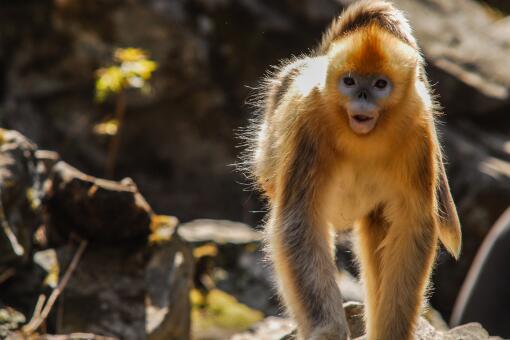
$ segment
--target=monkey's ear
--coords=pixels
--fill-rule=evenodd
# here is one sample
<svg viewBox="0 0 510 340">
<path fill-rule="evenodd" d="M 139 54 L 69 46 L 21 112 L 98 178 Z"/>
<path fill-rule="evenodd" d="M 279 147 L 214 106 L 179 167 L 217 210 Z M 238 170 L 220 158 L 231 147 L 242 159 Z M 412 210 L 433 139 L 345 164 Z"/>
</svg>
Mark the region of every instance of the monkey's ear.
<svg viewBox="0 0 510 340">
<path fill-rule="evenodd" d="M 439 230 L 439 237 L 442 243 L 450 254 L 457 259 L 460 255 L 462 239 L 461 228 L 454 201 L 451 194 L 450 189 L 446 175 L 445 169 L 441 155 L 439 155 L 439 176 L 436 195 L 438 202 Z"/>
</svg>

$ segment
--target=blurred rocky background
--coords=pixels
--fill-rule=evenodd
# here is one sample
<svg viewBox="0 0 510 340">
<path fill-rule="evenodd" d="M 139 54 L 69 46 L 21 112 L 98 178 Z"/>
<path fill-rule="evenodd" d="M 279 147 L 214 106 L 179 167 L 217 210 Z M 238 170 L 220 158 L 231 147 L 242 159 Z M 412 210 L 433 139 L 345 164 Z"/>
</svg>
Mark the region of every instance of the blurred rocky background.
<svg viewBox="0 0 510 340">
<path fill-rule="evenodd" d="M 0 128 L 0 187 L 0 337 L 59 339 L 188 339 L 191 333 L 198 339 L 225 339 L 280 311 L 272 290 L 270 273 L 263 263 L 259 234 L 255 230 L 264 216 L 264 205 L 233 166 L 240 152 L 234 131 L 246 125 L 252 108 L 246 103 L 265 71 L 280 59 L 303 53 L 314 47 L 329 22 L 350 1 L 312 0 L 29 0 L 0 2 Z M 433 279 L 435 288 L 430 300 L 443 319 L 449 319 L 456 296 L 478 248 L 493 223 L 510 204 L 510 12 L 508 1 L 440 0 L 394 0 L 410 19 L 427 61 L 429 77 L 445 110 L 440 129 L 448 161 L 447 170 L 463 228 L 464 251 L 457 264 L 441 250 Z M 97 70 L 114 64 L 115 50 L 129 47 L 142 48 L 157 65 L 146 89 L 128 88 L 101 101 L 96 100 Z M 341 272 L 338 279 L 349 301 L 362 301 L 348 249 L 348 241 L 343 241 L 338 261 L 352 273 Z M 293 329 L 287 320 L 272 317 L 246 333 L 235 335 L 236 339 L 273 339 L 280 329 L 282 337 Z M 432 330 L 424 323 L 422 339 L 441 339 L 449 336 L 438 314 L 431 313 Z M 471 325 L 465 339 L 484 339 L 489 335 Z M 113 171 L 105 171 L 111 159 L 111 144 L 115 138 L 118 144 Z M 100 129 L 115 121 L 117 130 Z M 122 127 L 116 120 L 122 112 Z"/>
</svg>

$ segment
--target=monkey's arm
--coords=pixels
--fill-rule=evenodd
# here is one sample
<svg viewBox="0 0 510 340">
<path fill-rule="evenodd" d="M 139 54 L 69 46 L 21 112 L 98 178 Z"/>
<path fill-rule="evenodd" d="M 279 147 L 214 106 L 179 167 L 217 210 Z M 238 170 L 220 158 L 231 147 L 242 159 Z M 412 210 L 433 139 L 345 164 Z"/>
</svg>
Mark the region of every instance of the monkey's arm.
<svg viewBox="0 0 510 340">
<path fill-rule="evenodd" d="M 288 157 L 280 162 L 279 175 L 276 180 L 275 194 L 272 201 L 272 211 L 268 226 L 268 237 L 270 252 L 275 268 L 281 293 L 291 314 L 297 320 L 300 339 L 348 339 L 348 329 L 342 304 L 342 297 L 334 278 L 336 270 L 333 251 L 333 235 L 318 213 L 319 195 L 322 189 L 322 182 L 325 170 L 319 168 L 320 157 L 313 138 L 303 131 L 299 131 L 286 145 L 294 145 L 292 153 L 285 153 Z"/>
</svg>

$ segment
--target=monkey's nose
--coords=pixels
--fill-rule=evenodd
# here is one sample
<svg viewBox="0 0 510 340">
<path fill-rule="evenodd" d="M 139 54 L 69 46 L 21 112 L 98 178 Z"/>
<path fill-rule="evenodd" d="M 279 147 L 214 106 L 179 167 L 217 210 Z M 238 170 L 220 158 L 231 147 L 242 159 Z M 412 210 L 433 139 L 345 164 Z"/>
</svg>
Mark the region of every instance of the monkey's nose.
<svg viewBox="0 0 510 340">
<path fill-rule="evenodd" d="M 367 95 L 365 91 L 360 91 L 358 95 L 358 98 L 361 99 L 365 99 L 365 100 L 367 99 Z"/>
</svg>

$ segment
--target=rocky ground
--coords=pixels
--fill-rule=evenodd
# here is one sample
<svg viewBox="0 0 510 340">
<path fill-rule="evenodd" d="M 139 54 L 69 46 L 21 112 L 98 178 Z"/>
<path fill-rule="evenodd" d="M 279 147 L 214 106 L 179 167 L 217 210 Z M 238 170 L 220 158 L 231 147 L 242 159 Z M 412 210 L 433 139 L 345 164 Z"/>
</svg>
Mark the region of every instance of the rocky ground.
<svg viewBox="0 0 510 340">
<path fill-rule="evenodd" d="M 491 337 L 481 325 L 476 323 L 471 323 L 454 328 L 450 330 L 438 330 L 428 321 L 423 317 L 419 320 L 414 339 L 419 340 L 497 340 L 502 338 L 496 337 Z M 290 320 L 271 317 L 256 325 L 248 332 L 233 336 L 230 340 L 268 340 L 272 339 L 289 340 L 294 339 L 293 335 L 295 334 L 294 325 Z M 343 304 L 349 326 L 351 337 L 357 340 L 365 340 L 364 334 L 363 305 L 359 303 L 349 303 Z"/>
<path fill-rule="evenodd" d="M 279 59 L 305 52 L 315 44 L 332 17 L 348 4 L 348 0 L 293 1 L 113 0 L 33 0 L 0 3 L 0 124 L 3 128 L 0 142 L 0 338 L 34 318 L 25 334 L 87 332 L 123 338 L 186 338 L 190 331 L 190 315 L 194 315 L 200 328 L 192 330 L 197 334 L 227 337 L 268 315 L 278 314 L 278 305 L 271 293 L 268 269 L 261 264 L 259 236 L 249 227 L 261 224 L 263 205 L 256 195 L 245 190 L 245 180 L 230 167 L 239 153 L 232 131 L 246 124 L 251 108 L 245 102 L 265 70 Z M 442 0 L 394 0 L 408 15 L 427 60 L 429 75 L 445 112 L 440 129 L 448 160 L 447 171 L 463 227 L 463 253 L 458 264 L 441 251 L 433 278 L 435 289 L 430 302 L 447 320 L 459 289 L 478 248 L 493 223 L 510 204 L 510 72 L 510 11 L 506 1 Z M 102 179 L 109 136 L 94 134 L 94 126 L 112 116 L 114 101 L 98 104 L 93 101 L 94 70 L 109 63 L 114 47 L 144 47 L 158 63 L 150 95 L 128 94 L 126 120 L 122 133 L 116 176 L 111 181 Z M 361 300 L 359 289 L 347 272 L 340 279 L 353 300 Z M 51 309 L 49 299 L 67 272 L 70 279 Z M 348 252 L 341 251 L 339 261 L 355 275 Z M 289 322 L 273 319 L 262 324 L 261 328 L 282 327 Z M 243 223 L 195 219 L 204 217 L 234 220 Z M 183 300 L 193 283 L 192 300 Z M 179 227 L 176 218 L 166 215 L 177 215 L 184 222 Z M 73 338 L 94 338 L 80 333 Z"/>
</svg>

